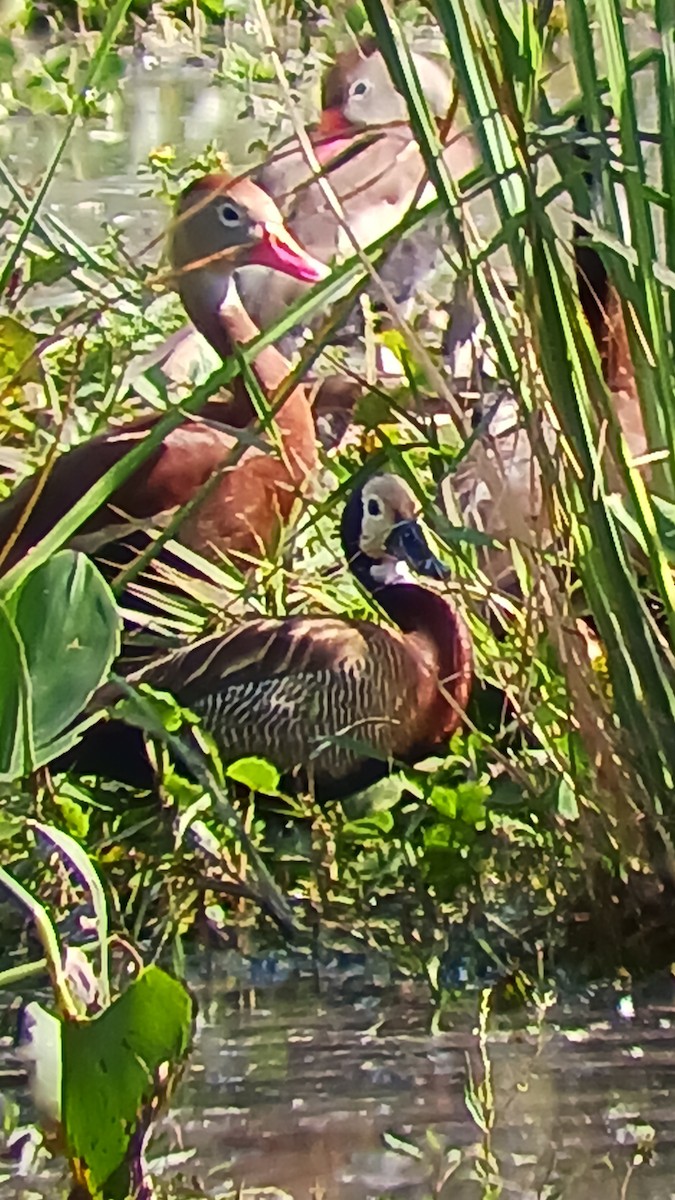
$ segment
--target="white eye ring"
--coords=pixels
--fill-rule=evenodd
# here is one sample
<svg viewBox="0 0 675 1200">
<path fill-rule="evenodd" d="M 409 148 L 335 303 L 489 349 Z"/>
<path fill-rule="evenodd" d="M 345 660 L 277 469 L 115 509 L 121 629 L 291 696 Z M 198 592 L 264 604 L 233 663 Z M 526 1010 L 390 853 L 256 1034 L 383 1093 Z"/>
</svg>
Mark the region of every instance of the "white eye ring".
<svg viewBox="0 0 675 1200">
<path fill-rule="evenodd" d="M 241 223 L 241 214 L 231 201 L 226 201 L 218 206 L 217 210 L 219 219 L 223 225 L 229 228 L 233 227 Z"/>
<path fill-rule="evenodd" d="M 367 502 L 366 511 L 367 511 L 367 515 L 372 517 L 381 516 L 383 512 L 383 508 L 380 500 L 375 497 L 370 497 Z"/>
<path fill-rule="evenodd" d="M 349 92 L 349 98 L 365 96 L 372 88 L 372 82 L 366 79 L 356 80 L 351 86 Z"/>
</svg>

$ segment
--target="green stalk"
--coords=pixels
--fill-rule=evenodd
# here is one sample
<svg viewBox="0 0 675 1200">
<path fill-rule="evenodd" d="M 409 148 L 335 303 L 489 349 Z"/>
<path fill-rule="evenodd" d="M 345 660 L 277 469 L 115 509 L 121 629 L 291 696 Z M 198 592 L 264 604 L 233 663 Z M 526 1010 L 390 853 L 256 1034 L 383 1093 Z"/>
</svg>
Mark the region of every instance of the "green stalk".
<svg viewBox="0 0 675 1200">
<path fill-rule="evenodd" d="M 675 5 L 674 0 L 655 0 L 655 24 L 661 37 L 661 47 L 658 59 L 659 128 L 661 133 L 661 155 L 662 181 L 666 199 L 665 232 L 666 264 L 675 271 Z M 669 324 L 671 331 L 675 329 L 675 293 L 669 297 Z"/>
</svg>

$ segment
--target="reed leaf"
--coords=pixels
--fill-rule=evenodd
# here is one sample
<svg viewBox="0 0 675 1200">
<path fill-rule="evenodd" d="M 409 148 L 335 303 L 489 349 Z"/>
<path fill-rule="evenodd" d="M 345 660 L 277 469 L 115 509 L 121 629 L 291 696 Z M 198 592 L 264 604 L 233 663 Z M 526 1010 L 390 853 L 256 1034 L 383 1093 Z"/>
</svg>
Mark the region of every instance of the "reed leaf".
<svg viewBox="0 0 675 1200">
<path fill-rule="evenodd" d="M 529 412 L 552 407 L 561 430 L 562 476 L 557 481 L 545 454 L 536 448 L 550 497 L 561 488 L 560 509 L 566 516 L 576 549 L 578 569 L 605 645 L 624 743 L 657 807 L 651 814 L 658 824 L 658 807 L 667 805 L 675 774 L 675 752 L 669 732 L 675 722 L 673 656 L 654 627 L 633 567 L 623 532 L 614 514 L 605 472 L 612 458 L 631 503 L 675 645 L 674 590 L 658 520 L 643 481 L 631 463 L 602 378 L 599 360 L 574 293 L 532 163 L 531 117 L 539 98 L 545 119 L 554 119 L 541 92 L 540 27 L 529 4 L 520 23 L 490 0 L 436 0 L 434 5 L 481 151 L 523 297 L 522 336 L 528 328 L 546 386 L 545 396 L 527 364 L 513 373 L 522 407 Z M 602 229 L 630 246 L 632 262 L 612 256 L 611 265 L 626 306 L 644 420 L 653 446 L 668 450 L 658 479 L 668 495 L 674 455 L 666 403 L 671 383 L 663 301 L 653 265 L 657 257 L 631 83 L 631 71 L 617 3 L 601 0 L 609 96 L 620 123 L 616 165 L 601 142 L 596 140 L 603 200 Z M 588 10 L 582 0 L 567 0 L 573 54 L 582 94 L 567 106 L 568 113 L 584 111 L 588 128 L 599 134 L 605 123 Z M 385 39 L 383 26 L 378 32 L 392 76 L 406 96 L 420 146 L 430 169 L 433 150 L 428 130 L 415 120 L 418 108 L 393 38 Z M 564 181 L 583 210 L 584 195 L 579 166 L 573 163 L 573 147 L 555 151 Z M 626 192 L 630 234 L 623 232 L 616 192 L 618 172 Z M 379 0 L 365 0 L 371 21 L 385 12 Z M 601 453 L 600 429 L 607 427 L 608 447 Z M 583 218 L 592 215 L 587 202 Z"/>
</svg>

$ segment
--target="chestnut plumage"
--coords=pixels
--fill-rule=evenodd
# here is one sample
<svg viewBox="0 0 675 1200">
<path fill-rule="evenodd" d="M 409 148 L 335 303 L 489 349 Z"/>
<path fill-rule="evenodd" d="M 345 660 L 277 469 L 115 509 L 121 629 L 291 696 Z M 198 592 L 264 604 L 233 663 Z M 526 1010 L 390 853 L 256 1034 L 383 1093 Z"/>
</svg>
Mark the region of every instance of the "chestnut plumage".
<svg viewBox="0 0 675 1200">
<path fill-rule="evenodd" d="M 223 553 L 250 556 L 271 549 L 278 530 L 317 463 L 314 427 L 306 389 L 298 387 L 286 397 L 275 418 L 281 441 L 280 453 L 271 446 L 247 450 L 234 466 L 226 466 L 238 440 L 232 429 L 220 423 L 228 408 L 210 403 L 206 415 L 188 419 L 166 437 L 162 443 L 89 519 L 79 531 L 77 544 L 93 553 L 112 541 L 136 536 L 144 526 L 162 525 L 216 473 L 223 472 L 215 486 L 179 527 L 178 538 L 208 558 Z M 311 282 L 321 279 L 327 271 L 298 245 L 285 228 L 275 203 L 249 180 L 230 181 L 224 176 L 208 176 L 191 185 L 181 199 L 172 235 L 172 256 L 177 286 L 189 314 L 221 354 L 228 355 L 233 345 L 249 342 L 258 331 L 240 303 L 231 277 L 237 266 L 253 260 Z M 26 521 L 1 562 L 3 571 L 11 567 L 54 525 L 107 469 L 122 459 L 154 426 L 160 418 L 153 415 L 97 437 L 58 458 Z M 0 552 L 13 536 L 24 511 L 30 505 L 38 480 L 35 476 L 23 482 L 0 508 Z M 264 393 L 272 399 L 287 377 L 289 365 L 272 346 L 258 354 L 252 368 Z"/>
<path fill-rule="evenodd" d="M 604 376 L 611 395 L 613 407 L 632 457 L 638 460 L 648 454 L 649 448 L 643 420 L 621 297 L 609 276 L 602 254 L 590 241 L 588 230 L 582 225 L 575 223 L 574 230 L 575 269 L 580 300 L 600 356 Z M 591 153 L 582 143 L 576 146 L 577 156 L 589 166 L 584 173 L 585 182 L 589 190 L 591 211 L 596 207 L 596 194 L 600 191 Z M 581 116 L 577 122 L 577 133 L 586 134 L 586 120 Z M 605 134 L 604 138 L 605 152 L 608 144 Z"/>
<path fill-rule="evenodd" d="M 350 568 L 391 620 L 389 625 L 329 616 L 253 620 L 173 653 L 129 677 L 130 682 L 168 691 L 202 718 L 226 762 L 251 754 L 269 758 L 288 776 L 313 785 L 319 800 L 346 794 L 384 775 L 393 761 L 414 762 L 445 743 L 460 724 L 472 683 L 472 651 L 469 633 L 460 615 L 443 594 L 412 581 L 411 570 L 440 580 L 448 572 L 430 550 L 416 518 L 414 497 L 402 480 L 389 474 L 373 477 L 354 493 L 345 509 L 342 524 L 342 545 Z M 114 684 L 99 693 L 98 703 L 111 704 L 118 696 Z M 124 729 L 113 723 L 110 736 L 123 737 Z"/>
</svg>

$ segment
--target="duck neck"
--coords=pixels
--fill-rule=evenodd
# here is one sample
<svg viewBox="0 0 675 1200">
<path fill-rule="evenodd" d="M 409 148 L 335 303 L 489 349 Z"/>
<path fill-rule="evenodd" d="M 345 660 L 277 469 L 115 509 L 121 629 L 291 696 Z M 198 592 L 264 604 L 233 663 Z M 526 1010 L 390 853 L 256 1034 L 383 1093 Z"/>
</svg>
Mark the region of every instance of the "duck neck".
<svg viewBox="0 0 675 1200">
<path fill-rule="evenodd" d="M 416 650 L 437 676 L 439 683 L 433 727 L 448 737 L 457 729 L 469 700 L 473 673 L 473 655 L 470 633 L 462 617 L 442 594 L 416 583 L 386 584 L 373 590 L 374 598 L 400 630 L 415 643 Z"/>
<path fill-rule="evenodd" d="M 588 228 L 574 220 L 572 233 L 574 248 L 576 279 L 581 306 L 589 326 L 600 357 L 606 382 L 611 391 L 621 388 L 635 392 L 634 374 L 621 299 L 610 279 L 604 261 L 595 246 L 588 244 Z M 598 186 L 597 173 L 591 151 L 580 143 L 575 150 L 576 157 L 587 165 L 582 174 L 589 195 L 588 210 L 583 215 L 592 215 L 594 207 L 592 197 Z M 576 130 L 582 135 L 588 132 L 585 118 L 579 117 Z"/>
<path fill-rule="evenodd" d="M 231 357 L 236 346 L 244 346 L 258 336 L 260 332 L 241 302 L 232 273 L 225 275 L 205 271 L 186 276 L 181 289 L 181 298 L 188 314 L 196 327 L 224 360 Z M 275 423 L 281 435 L 282 447 L 294 479 L 298 473 L 303 476 L 317 467 L 317 457 L 313 415 L 306 386 L 300 385 L 289 392 L 275 414 Z M 290 365 L 274 345 L 262 349 L 251 364 L 251 370 L 266 398 L 273 403 L 278 392 L 283 388 L 291 370 Z M 233 409 L 236 425 L 248 424 L 256 419 L 256 413 L 243 378 L 239 375 L 235 381 Z"/>
</svg>

